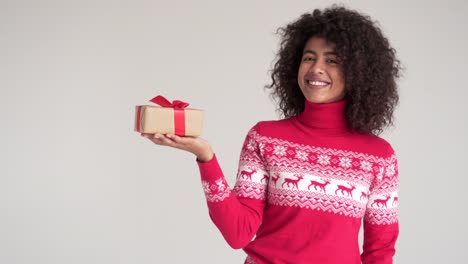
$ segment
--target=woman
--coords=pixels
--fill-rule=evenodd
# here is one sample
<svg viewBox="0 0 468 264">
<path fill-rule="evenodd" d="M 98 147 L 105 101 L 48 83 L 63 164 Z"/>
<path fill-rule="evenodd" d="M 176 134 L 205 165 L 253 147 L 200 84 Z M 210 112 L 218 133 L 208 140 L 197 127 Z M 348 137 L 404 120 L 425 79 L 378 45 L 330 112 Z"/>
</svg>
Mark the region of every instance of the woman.
<svg viewBox="0 0 468 264">
<path fill-rule="evenodd" d="M 231 247 L 244 249 L 248 256 L 245 263 L 371 263 L 392 263 L 398 232 L 397 205 L 398 178 L 397 161 L 391 145 L 377 135 L 387 126 L 392 124 L 394 108 L 398 101 L 396 81 L 399 75 L 400 67 L 394 50 L 370 18 L 343 7 L 335 6 L 324 10 L 315 10 L 310 14 L 304 14 L 296 21 L 279 30 L 282 37 L 281 45 L 272 74 L 271 93 L 279 99 L 279 108 L 285 116 L 283 120 L 258 122 L 249 132 L 242 148 L 236 184 L 232 191 L 228 186 L 209 143 L 203 139 L 160 134 L 144 135 L 157 144 L 183 149 L 196 155 L 211 218 Z M 364 229 L 364 242 L 362 255 L 359 250 L 358 235 L 362 221 Z"/>
</svg>

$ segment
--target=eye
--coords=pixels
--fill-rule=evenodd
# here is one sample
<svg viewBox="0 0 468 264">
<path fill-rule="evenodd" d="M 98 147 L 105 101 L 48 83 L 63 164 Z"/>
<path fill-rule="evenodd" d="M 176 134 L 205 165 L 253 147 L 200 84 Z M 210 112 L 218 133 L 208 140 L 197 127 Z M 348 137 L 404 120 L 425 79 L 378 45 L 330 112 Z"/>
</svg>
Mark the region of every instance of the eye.
<svg viewBox="0 0 468 264">
<path fill-rule="evenodd" d="M 326 62 L 329 63 L 334 64 L 338 64 L 338 61 L 335 59 L 327 59 Z"/>
<path fill-rule="evenodd" d="M 314 61 L 315 59 L 316 58 L 309 57 L 305 57 L 304 56 L 303 61 Z"/>
</svg>

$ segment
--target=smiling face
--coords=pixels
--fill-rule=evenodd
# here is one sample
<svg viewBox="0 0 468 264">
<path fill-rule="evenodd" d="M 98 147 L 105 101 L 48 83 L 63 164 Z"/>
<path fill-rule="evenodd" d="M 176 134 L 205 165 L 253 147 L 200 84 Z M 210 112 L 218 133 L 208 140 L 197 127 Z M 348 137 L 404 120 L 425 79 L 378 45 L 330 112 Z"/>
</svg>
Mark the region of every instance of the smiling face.
<svg viewBox="0 0 468 264">
<path fill-rule="evenodd" d="M 335 51 L 334 52 L 335 44 L 328 42 L 325 38 L 315 37 L 311 37 L 307 42 L 303 50 L 303 54 L 298 74 L 298 84 L 303 94 L 308 101 L 315 103 L 331 103 L 343 99 L 345 95 L 345 82 L 344 78 L 343 67 L 340 62 Z"/>
</svg>

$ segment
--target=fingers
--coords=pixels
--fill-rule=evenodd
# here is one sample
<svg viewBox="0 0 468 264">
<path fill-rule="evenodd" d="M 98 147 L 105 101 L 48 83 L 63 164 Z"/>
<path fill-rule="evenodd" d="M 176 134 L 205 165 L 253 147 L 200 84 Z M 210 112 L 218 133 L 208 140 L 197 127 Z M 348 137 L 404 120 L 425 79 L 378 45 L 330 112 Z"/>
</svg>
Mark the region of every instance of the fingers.
<svg viewBox="0 0 468 264">
<path fill-rule="evenodd" d="M 205 160 L 211 159 L 213 152 L 210 145 L 207 141 L 202 139 L 198 137 L 187 136 L 183 137 L 172 134 L 162 134 L 158 133 L 154 134 L 143 134 L 142 132 L 141 136 L 145 137 L 152 141 L 153 143 L 158 145 L 171 147 L 183 150 L 190 152 L 194 154 L 198 157 L 202 157 L 203 158 L 199 160 L 205 159 L 203 157 L 210 157 Z M 208 153 L 208 155 L 205 154 Z"/>
<path fill-rule="evenodd" d="M 174 146 L 174 142 L 169 138 L 162 134 L 157 133 L 153 135 L 152 138 L 150 138 L 155 144 L 167 146 Z"/>
<path fill-rule="evenodd" d="M 166 134 L 165 136 L 170 139 L 174 142 L 179 144 L 183 144 L 187 141 L 184 138 L 173 134 Z"/>
<path fill-rule="evenodd" d="M 160 145 L 174 147 L 179 148 L 183 148 L 185 141 L 183 137 L 180 137 L 173 134 L 162 134 L 158 133 L 154 134 L 146 134 L 142 133 L 141 135 L 149 139 L 154 143 Z"/>
</svg>

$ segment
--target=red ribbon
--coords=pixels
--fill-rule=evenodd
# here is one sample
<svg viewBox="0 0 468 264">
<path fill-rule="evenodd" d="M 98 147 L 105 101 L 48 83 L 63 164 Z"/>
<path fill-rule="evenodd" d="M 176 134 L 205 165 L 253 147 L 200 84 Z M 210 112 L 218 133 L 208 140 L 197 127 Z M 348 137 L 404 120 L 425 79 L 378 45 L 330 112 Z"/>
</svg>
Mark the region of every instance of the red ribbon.
<svg viewBox="0 0 468 264">
<path fill-rule="evenodd" d="M 172 103 L 164 97 L 160 95 L 159 95 L 150 100 L 150 101 L 159 105 L 163 107 L 170 107 L 174 109 L 174 122 L 175 134 L 181 136 L 185 136 L 185 111 L 184 109 L 190 104 L 179 100 L 174 100 Z"/>
</svg>

